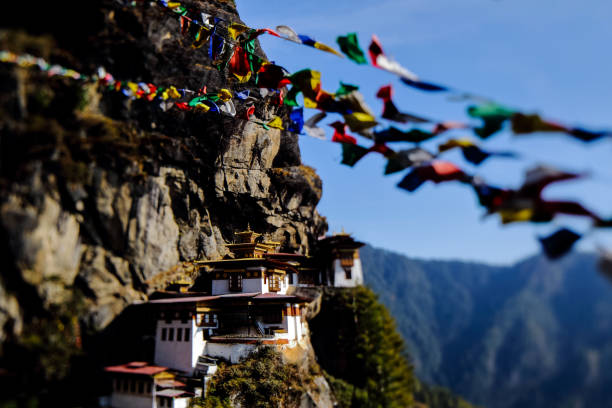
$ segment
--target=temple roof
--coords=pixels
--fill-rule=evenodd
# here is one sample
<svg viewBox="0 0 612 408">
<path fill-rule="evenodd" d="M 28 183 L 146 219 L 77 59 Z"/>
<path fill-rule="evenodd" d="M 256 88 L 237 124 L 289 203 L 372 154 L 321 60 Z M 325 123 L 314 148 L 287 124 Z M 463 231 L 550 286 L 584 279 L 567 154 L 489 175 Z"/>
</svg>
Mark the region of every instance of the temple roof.
<svg viewBox="0 0 612 408">
<path fill-rule="evenodd" d="M 304 301 L 304 299 L 298 296 L 272 293 L 251 292 L 249 293 L 232 293 L 220 295 L 208 296 L 180 297 L 175 297 L 171 298 L 150 300 L 148 303 L 153 304 L 180 304 L 197 303 L 211 301 L 218 301 L 240 299 L 251 299 L 261 301 L 268 301 L 279 300 L 288 301 L 292 300 L 297 301 Z"/>
<path fill-rule="evenodd" d="M 146 362 L 135 361 L 130 363 L 114 366 L 107 366 L 104 370 L 108 372 L 128 374 L 143 375 L 153 376 L 154 375 L 165 371 L 169 368 L 160 366 L 150 365 Z"/>
<path fill-rule="evenodd" d="M 335 234 L 331 236 L 327 236 L 319 239 L 318 241 L 318 245 L 324 247 L 347 248 L 355 249 L 359 248 L 365 245 L 365 243 L 357 241 L 351 236 L 345 233 Z"/>
</svg>

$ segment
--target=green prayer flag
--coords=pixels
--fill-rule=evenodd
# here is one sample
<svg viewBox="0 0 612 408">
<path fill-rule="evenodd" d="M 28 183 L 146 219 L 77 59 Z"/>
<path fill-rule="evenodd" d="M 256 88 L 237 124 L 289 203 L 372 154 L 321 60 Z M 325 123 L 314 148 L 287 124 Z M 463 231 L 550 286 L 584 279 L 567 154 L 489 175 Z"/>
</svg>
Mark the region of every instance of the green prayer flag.
<svg viewBox="0 0 612 408">
<path fill-rule="evenodd" d="M 342 159 L 341 163 L 352 167 L 364 156 L 368 153 L 369 149 L 354 144 L 346 143 L 342 143 Z"/>
<path fill-rule="evenodd" d="M 204 101 L 208 100 L 208 98 L 205 94 L 204 96 L 197 97 L 190 100 L 188 104 L 189 106 L 194 107 L 203 102 Z"/>
<path fill-rule="evenodd" d="M 344 83 L 340 81 L 340 86 L 336 92 L 335 93 L 336 97 L 347 95 L 354 91 L 358 90 L 359 88 L 358 86 Z"/>
<path fill-rule="evenodd" d="M 352 60 L 358 64 L 368 64 L 363 51 L 360 47 L 358 42 L 357 33 L 350 33 L 345 36 L 341 36 L 337 37 L 337 42 L 341 50 L 348 58 Z"/>
<path fill-rule="evenodd" d="M 501 129 L 505 121 L 511 118 L 517 112 L 515 111 L 494 103 L 490 103 L 482 105 L 468 107 L 467 111 L 468 115 L 474 118 L 480 118 L 483 122 L 483 126 L 479 128 L 474 128 L 474 132 L 480 137 L 484 139 L 492 135 Z"/>
</svg>

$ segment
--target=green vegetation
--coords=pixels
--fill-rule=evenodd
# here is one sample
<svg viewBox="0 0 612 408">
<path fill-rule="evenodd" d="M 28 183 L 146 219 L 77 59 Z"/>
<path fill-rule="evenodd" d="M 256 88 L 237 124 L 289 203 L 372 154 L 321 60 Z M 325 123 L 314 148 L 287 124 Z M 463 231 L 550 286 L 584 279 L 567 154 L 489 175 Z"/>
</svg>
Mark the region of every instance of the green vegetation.
<svg viewBox="0 0 612 408">
<path fill-rule="evenodd" d="M 433 387 L 422 383 L 418 383 L 415 392 L 415 399 L 428 407 L 443 408 L 472 408 L 473 406 L 460 397 L 456 396 L 448 389 L 441 387 Z"/>
<path fill-rule="evenodd" d="M 304 390 L 299 371 L 297 366 L 285 363 L 279 353 L 271 347 L 260 347 L 247 358 L 239 363 L 233 365 L 222 363 L 212 380 L 206 399 L 197 399 L 192 403 L 192 407 L 213 408 L 221 408 L 232 407 L 232 403 L 240 402 L 240 406 L 253 407 L 265 407 L 298 406 L 297 401 Z"/>
<path fill-rule="evenodd" d="M 413 405 L 413 393 L 415 381 L 411 365 L 402 355 L 404 346 L 401 338 L 395 329 L 395 323 L 384 306 L 378 302 L 376 295 L 369 288 L 359 287 L 354 289 L 334 290 L 325 291 L 321 313 L 311 321 L 314 346 L 321 365 L 327 371 L 329 380 L 342 406 L 377 408 L 407 407 Z"/>
<path fill-rule="evenodd" d="M 612 345 L 610 341 L 610 329 L 612 325 L 612 288 L 596 270 L 596 254 L 574 253 L 552 263 L 541 256 L 532 257 L 511 266 L 502 267 L 470 262 L 418 260 L 368 246 L 360 250 L 366 283 L 371 286 L 396 319 L 398 328 L 406 342 L 420 379 L 426 382 L 443 385 L 473 402 L 486 407 L 530 408 L 572 406 L 599 407 L 608 406 L 612 393 L 612 376 L 610 370 L 598 370 L 593 367 L 609 367 L 612 363 Z"/>
</svg>

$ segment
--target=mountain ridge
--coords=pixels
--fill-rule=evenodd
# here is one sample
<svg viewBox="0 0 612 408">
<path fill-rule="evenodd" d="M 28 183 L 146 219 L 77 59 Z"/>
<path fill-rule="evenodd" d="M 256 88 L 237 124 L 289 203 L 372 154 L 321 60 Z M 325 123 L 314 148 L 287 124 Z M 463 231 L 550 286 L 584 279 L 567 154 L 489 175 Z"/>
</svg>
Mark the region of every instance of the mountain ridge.
<svg viewBox="0 0 612 408">
<path fill-rule="evenodd" d="M 588 253 L 574 253 L 556 262 L 550 262 L 542 256 L 533 256 L 510 266 L 494 266 L 462 261 L 432 261 L 412 259 L 399 254 L 366 246 L 362 251 L 366 284 L 371 286 L 398 322 L 398 329 L 405 339 L 418 375 L 426 381 L 446 386 L 477 404 L 493 407 L 528 407 L 551 406 L 551 401 L 572 406 L 604 406 L 609 395 L 600 389 L 608 378 L 600 368 L 610 357 L 606 333 L 612 332 L 612 289 L 596 271 L 596 256 Z M 581 375 L 570 373 L 581 370 Z"/>
</svg>

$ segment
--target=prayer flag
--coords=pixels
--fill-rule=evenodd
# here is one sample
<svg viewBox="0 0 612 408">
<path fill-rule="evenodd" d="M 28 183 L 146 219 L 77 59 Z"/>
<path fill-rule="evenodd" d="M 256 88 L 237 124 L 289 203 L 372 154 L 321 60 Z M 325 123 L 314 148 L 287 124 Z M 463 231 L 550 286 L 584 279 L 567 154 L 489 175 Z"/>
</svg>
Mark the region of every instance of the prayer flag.
<svg viewBox="0 0 612 408">
<path fill-rule="evenodd" d="M 386 56 L 383 51 L 379 40 L 376 35 L 373 35 L 371 43 L 368 49 L 372 65 L 378 68 L 382 69 L 399 76 L 413 81 L 417 81 L 419 80 L 417 75 L 403 67 L 401 65 L 391 58 Z"/>
<path fill-rule="evenodd" d="M 355 85 L 347 84 L 340 82 L 340 86 L 336 92 L 335 93 L 336 97 L 338 97 L 350 94 L 351 92 L 356 91 L 360 88 L 359 87 Z"/>
<path fill-rule="evenodd" d="M 236 45 L 232 56 L 229 62 L 229 68 L 230 73 L 234 75 L 241 83 L 247 82 L 251 76 L 251 69 L 247 55 L 246 50 L 239 45 Z"/>
<path fill-rule="evenodd" d="M 439 91 L 448 91 L 448 88 L 444 86 L 418 80 L 407 78 L 403 77 L 399 79 L 405 84 L 420 90 L 436 92 Z"/>
<path fill-rule="evenodd" d="M 479 128 L 475 128 L 474 131 L 479 137 L 485 139 L 497 132 L 501 129 L 505 121 L 511 118 L 516 112 L 508 108 L 492 103 L 489 103 L 481 105 L 468 107 L 467 112 L 469 116 L 483 120 L 483 126 Z"/>
<path fill-rule="evenodd" d="M 510 152 L 490 152 L 483 150 L 480 148 L 470 140 L 465 138 L 463 139 L 451 139 L 444 143 L 438 146 L 438 151 L 443 152 L 455 148 L 461 148 L 464 158 L 471 163 L 478 165 L 491 156 L 506 157 L 515 157 L 515 154 Z"/>
<path fill-rule="evenodd" d="M 547 237 L 540 237 L 539 240 L 542 246 L 542 248 L 546 256 L 550 259 L 556 259 L 561 257 L 570 251 L 574 245 L 582 236 L 567 228 L 562 228 Z"/>
<path fill-rule="evenodd" d="M 236 115 L 236 110 L 232 100 L 228 100 L 219 106 L 219 108 L 220 112 L 233 117 Z"/>
<path fill-rule="evenodd" d="M 304 126 L 303 108 L 296 108 L 292 110 L 289 116 L 290 122 L 288 129 L 290 131 L 299 134 L 301 133 Z"/>
<path fill-rule="evenodd" d="M 337 104 L 337 111 L 342 114 L 347 114 L 355 112 L 359 112 L 367 114 L 370 116 L 374 117 L 374 114 L 369 106 L 368 106 L 362 93 L 355 89 L 345 94 L 340 95 L 336 94 Z"/>
<path fill-rule="evenodd" d="M 290 79 L 288 77 L 288 73 L 283 67 L 270 63 L 264 63 L 262 65 L 257 73 L 257 79 L 256 84 L 261 88 L 278 89 L 290 83 Z"/>
<path fill-rule="evenodd" d="M 324 112 L 320 112 L 308 119 L 304 124 L 303 128 L 307 135 L 319 139 L 326 140 L 325 135 L 325 131 L 321 128 L 316 125 L 328 115 Z"/>
<path fill-rule="evenodd" d="M 570 128 L 567 132 L 571 135 L 582 141 L 589 142 L 600 138 L 606 136 L 612 136 L 612 131 L 592 131 L 580 128 Z"/>
<path fill-rule="evenodd" d="M 342 159 L 341 163 L 346 165 L 352 167 L 363 157 L 370 151 L 366 148 L 355 144 L 349 143 L 345 143 L 341 143 L 342 147 Z"/>
<path fill-rule="evenodd" d="M 413 148 L 411 149 L 401 150 L 390 155 L 384 172 L 385 175 L 394 173 L 405 169 L 409 167 L 417 166 L 434 159 L 434 155 L 423 149 L 419 148 Z"/>
<path fill-rule="evenodd" d="M 408 191 L 412 192 L 418 189 L 426 180 L 421 178 L 416 170 L 412 170 L 398 183 L 398 187 Z"/>
<path fill-rule="evenodd" d="M 274 128 L 281 129 L 279 130 L 284 130 L 284 128 L 283 123 L 281 118 L 277 116 L 275 116 L 271 121 L 267 123 L 268 126 Z"/>
<path fill-rule="evenodd" d="M 283 25 L 280 25 L 276 27 L 276 31 L 281 34 L 281 37 L 288 40 L 296 43 L 301 44 L 302 42 L 298 35 L 291 27 Z"/>
<path fill-rule="evenodd" d="M 371 128 L 377 125 L 376 119 L 372 116 L 366 113 L 360 112 L 354 112 L 350 114 L 343 115 L 346 124 L 347 124 L 351 131 L 356 132 Z"/>
<path fill-rule="evenodd" d="M 291 106 L 298 106 L 296 99 L 297 95 L 301 92 L 305 98 L 309 98 L 312 101 L 316 101 L 317 97 L 321 88 L 321 72 L 309 69 L 304 69 L 293 74 L 289 77 L 292 85 L 293 85 L 286 96 L 285 100 L 285 104 Z"/>
<path fill-rule="evenodd" d="M 515 134 L 521 134 L 537 132 L 564 132 L 568 130 L 565 127 L 555 123 L 542 120 L 540 116 L 536 114 L 529 115 L 517 112 L 511 117 L 512 129 Z"/>
<path fill-rule="evenodd" d="M 449 162 L 437 160 L 435 160 L 430 163 L 418 167 L 411 171 L 398 185 L 399 187 L 410 191 L 414 191 L 425 181 L 430 181 L 437 183 L 449 181 L 462 180 L 466 179 L 466 174 L 461 169 Z"/>
<path fill-rule="evenodd" d="M 281 38 L 300 44 L 303 44 L 324 51 L 332 53 L 338 56 L 343 58 L 343 55 L 333 48 L 325 44 L 316 41 L 307 35 L 297 34 L 290 26 L 281 25 L 276 27 L 276 31 L 280 34 Z"/>
<path fill-rule="evenodd" d="M 368 64 L 363 51 L 360 47 L 358 42 L 357 33 L 350 33 L 345 36 L 341 36 L 337 37 L 337 42 L 342 52 L 347 55 L 347 57 L 358 64 Z"/>
<path fill-rule="evenodd" d="M 527 170 L 524 182 L 520 188 L 519 193 L 524 196 L 539 198 L 542 191 L 545 187 L 554 182 L 575 179 L 581 177 L 581 174 L 569 173 L 550 166 L 540 165 Z"/>
<path fill-rule="evenodd" d="M 392 100 L 393 90 L 391 85 L 387 85 L 380 88 L 377 93 L 376 97 L 383 100 L 384 104 L 383 112 L 382 117 L 389 120 L 401 123 L 413 122 L 418 123 L 425 123 L 430 121 L 424 118 L 413 115 L 400 112 L 396 107 Z"/>
<path fill-rule="evenodd" d="M 246 32 L 251 30 L 250 28 L 245 25 L 238 23 L 234 22 L 227 26 L 227 30 L 231 38 L 235 41 L 237 40 L 239 36 Z"/>
<path fill-rule="evenodd" d="M 245 120 L 249 120 L 252 115 L 253 115 L 255 110 L 255 106 L 253 105 L 251 105 L 245 110 L 244 117 Z"/>
<path fill-rule="evenodd" d="M 346 124 L 338 121 L 328 125 L 334 128 L 334 133 L 332 137 L 332 142 L 348 143 L 357 145 L 357 139 L 352 136 L 346 134 Z"/>
<path fill-rule="evenodd" d="M 388 128 L 381 131 L 374 132 L 374 139 L 379 142 L 398 142 L 402 141 L 415 143 L 419 143 L 432 138 L 437 135 L 418 129 L 412 129 L 408 131 L 403 131 L 392 126 Z"/>
</svg>

